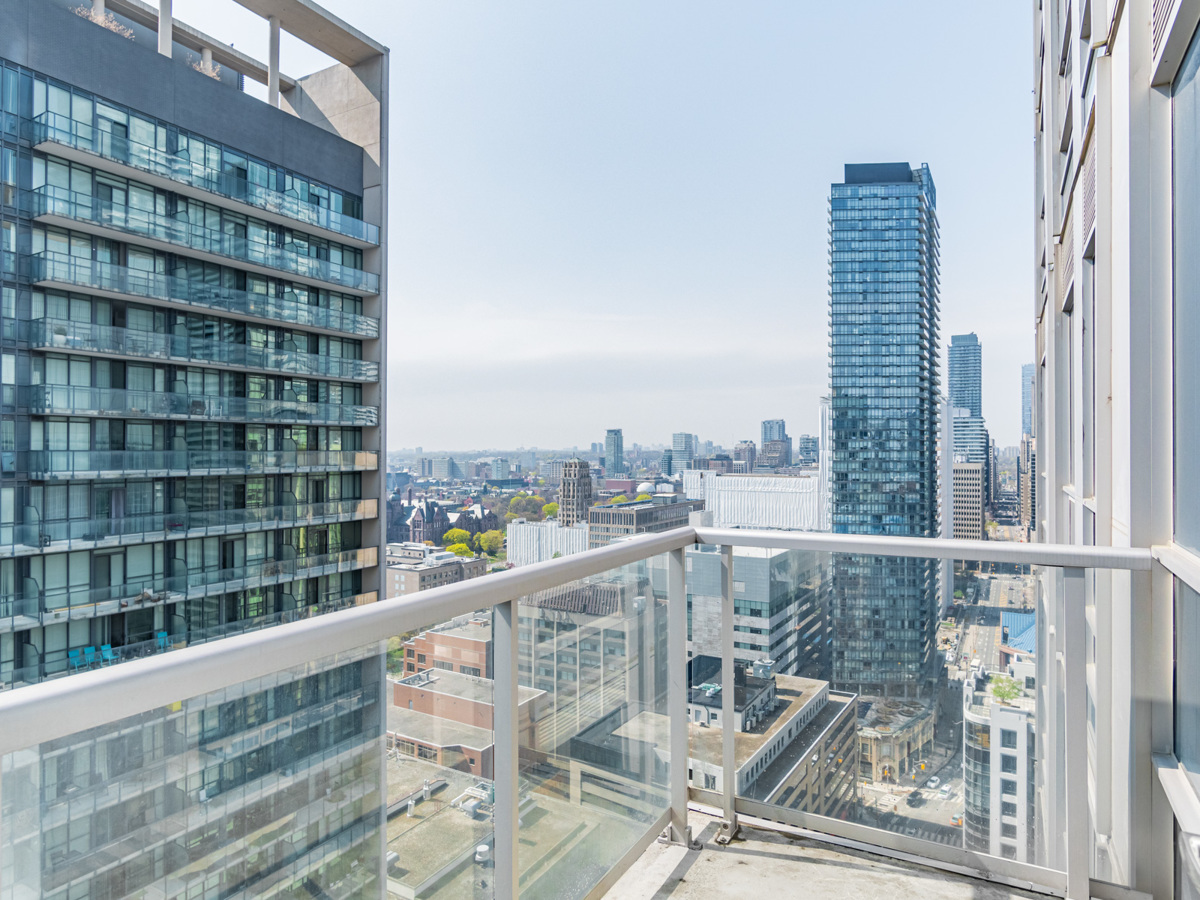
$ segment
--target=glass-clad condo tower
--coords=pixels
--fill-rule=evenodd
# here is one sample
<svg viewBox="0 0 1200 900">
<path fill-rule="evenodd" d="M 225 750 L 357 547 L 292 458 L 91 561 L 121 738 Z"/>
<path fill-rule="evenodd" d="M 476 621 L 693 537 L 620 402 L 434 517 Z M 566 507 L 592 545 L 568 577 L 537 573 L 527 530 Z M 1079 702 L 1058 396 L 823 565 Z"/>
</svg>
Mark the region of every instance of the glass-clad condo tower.
<svg viewBox="0 0 1200 900">
<path fill-rule="evenodd" d="M 845 183 L 832 184 L 830 206 L 830 262 L 832 529 L 839 533 L 934 537 L 938 535 L 937 445 L 939 389 L 938 356 L 938 232 L 935 188 L 927 165 L 915 170 L 907 164 L 845 165 Z M 832 606 L 833 640 L 832 679 L 839 688 L 870 694 L 921 696 L 933 676 L 938 567 L 934 561 L 840 555 L 834 557 Z"/>
<path fill-rule="evenodd" d="M 281 0 L 262 29 L 289 31 L 337 60 L 332 67 L 296 81 L 280 72 L 277 51 L 263 64 L 144 5 L 4 0 L 0 13 L 0 691 L 152 655 L 168 663 L 171 650 L 378 599 L 381 555 L 382 255 L 386 181 L 386 49 L 306 1 Z M 2 800 L 40 790 L 40 817 L 3 836 L 22 883 L 43 897 L 137 896 L 318 896 L 353 869 L 360 885 L 379 876 L 379 793 L 343 792 L 337 786 L 380 765 L 382 660 L 374 650 L 180 702 L 126 732 L 90 733 L 71 746 L 46 745 L 6 771 Z M 290 830 L 287 852 L 258 853 L 254 833 Z M 240 91 L 245 77 L 268 83 L 268 103 Z M 273 801 L 261 789 L 268 781 L 288 788 Z"/>
</svg>

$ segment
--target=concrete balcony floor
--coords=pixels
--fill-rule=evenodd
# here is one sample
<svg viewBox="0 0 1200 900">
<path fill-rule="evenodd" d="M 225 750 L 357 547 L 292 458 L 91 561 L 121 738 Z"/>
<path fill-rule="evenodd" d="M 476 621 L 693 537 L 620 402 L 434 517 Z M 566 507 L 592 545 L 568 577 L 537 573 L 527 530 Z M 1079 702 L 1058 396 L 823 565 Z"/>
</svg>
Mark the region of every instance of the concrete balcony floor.
<svg viewBox="0 0 1200 900">
<path fill-rule="evenodd" d="M 715 843 L 720 819 L 694 811 L 688 816 L 694 837 L 702 844 L 698 851 L 675 845 L 653 843 L 605 896 L 614 900 L 741 900 L 778 900 L 801 896 L 808 900 L 1015 900 L 1045 900 L 1045 896 L 940 871 L 799 836 L 799 829 L 769 830 L 741 825 L 739 838 L 727 847 Z"/>
</svg>

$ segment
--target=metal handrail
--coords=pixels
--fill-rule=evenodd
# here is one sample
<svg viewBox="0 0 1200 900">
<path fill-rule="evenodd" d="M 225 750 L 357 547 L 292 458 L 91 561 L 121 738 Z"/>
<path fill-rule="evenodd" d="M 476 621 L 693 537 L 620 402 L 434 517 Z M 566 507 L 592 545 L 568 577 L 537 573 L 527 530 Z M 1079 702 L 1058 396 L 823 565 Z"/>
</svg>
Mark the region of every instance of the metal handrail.
<svg viewBox="0 0 1200 900">
<path fill-rule="evenodd" d="M 316 647 L 323 658 L 378 643 L 384 637 L 415 631 L 435 623 L 512 601 L 530 594 L 696 544 L 718 544 L 898 556 L 963 559 L 1037 565 L 1145 570 L 1151 566 L 1151 551 L 1134 548 L 1094 548 L 1039 544 L 1003 544 L 993 542 L 683 527 L 660 533 L 635 536 L 602 548 L 421 592 L 407 599 L 361 606 L 177 651 L 168 658 L 144 659 L 0 694 L 0 755 L 148 711 L 191 696 L 312 663 Z"/>
</svg>

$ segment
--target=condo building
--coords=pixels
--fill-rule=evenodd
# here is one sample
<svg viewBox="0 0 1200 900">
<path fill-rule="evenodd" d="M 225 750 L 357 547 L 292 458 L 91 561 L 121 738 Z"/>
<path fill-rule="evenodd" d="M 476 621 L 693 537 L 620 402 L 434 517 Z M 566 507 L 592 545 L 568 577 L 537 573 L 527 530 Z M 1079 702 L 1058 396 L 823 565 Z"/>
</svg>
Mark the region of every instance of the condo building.
<svg viewBox="0 0 1200 900">
<path fill-rule="evenodd" d="M 261 63 L 147 5 L 126 0 L 79 6 L 53 0 L 7 0 L 0 8 L 0 221 L 0 351 L 3 361 L 0 515 L 0 690 L 27 685 L 378 599 L 382 588 L 382 430 L 387 158 L 387 49 L 309 2 L 245 0 L 271 38 L 271 58 Z M 378 654 L 368 648 L 188 699 L 140 717 L 136 740 L 120 729 L 94 728 L 6 761 L 2 794 L 36 798 L 25 817 L 5 821 L 5 886 L 25 897 L 171 896 L 362 896 L 379 892 L 383 670 Z M 329 68 L 299 79 L 279 71 L 279 32 L 302 39 L 335 60 Z M 255 852 L 256 834 L 274 830 L 292 835 L 271 853 Z M 267 103 L 240 91 L 244 78 L 267 84 Z"/>
</svg>

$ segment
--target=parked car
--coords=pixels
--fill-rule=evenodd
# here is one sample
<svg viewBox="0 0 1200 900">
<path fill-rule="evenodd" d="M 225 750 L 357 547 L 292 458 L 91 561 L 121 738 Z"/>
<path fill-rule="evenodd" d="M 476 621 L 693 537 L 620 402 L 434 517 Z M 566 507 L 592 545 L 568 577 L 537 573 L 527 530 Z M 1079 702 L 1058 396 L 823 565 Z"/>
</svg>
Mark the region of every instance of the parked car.
<svg viewBox="0 0 1200 900">
<path fill-rule="evenodd" d="M 940 777 L 934 776 L 927 781 L 927 786 L 930 788 L 937 788 L 941 783 Z"/>
</svg>

